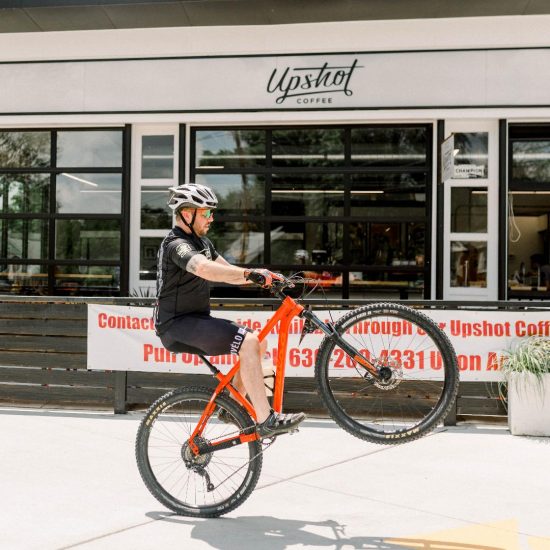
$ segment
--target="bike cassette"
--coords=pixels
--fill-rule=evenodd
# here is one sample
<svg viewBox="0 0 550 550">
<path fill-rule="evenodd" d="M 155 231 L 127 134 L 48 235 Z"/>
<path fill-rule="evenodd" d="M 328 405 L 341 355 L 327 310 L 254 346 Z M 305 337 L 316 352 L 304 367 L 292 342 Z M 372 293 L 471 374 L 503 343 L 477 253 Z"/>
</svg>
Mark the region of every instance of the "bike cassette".
<svg viewBox="0 0 550 550">
<path fill-rule="evenodd" d="M 196 455 L 191 448 L 188 441 L 185 441 L 181 449 L 181 455 L 186 467 L 195 471 L 203 470 L 209 463 L 213 453 L 207 453 Z M 194 440 L 195 444 L 200 448 L 208 445 L 208 441 L 204 437 L 197 436 Z"/>
</svg>

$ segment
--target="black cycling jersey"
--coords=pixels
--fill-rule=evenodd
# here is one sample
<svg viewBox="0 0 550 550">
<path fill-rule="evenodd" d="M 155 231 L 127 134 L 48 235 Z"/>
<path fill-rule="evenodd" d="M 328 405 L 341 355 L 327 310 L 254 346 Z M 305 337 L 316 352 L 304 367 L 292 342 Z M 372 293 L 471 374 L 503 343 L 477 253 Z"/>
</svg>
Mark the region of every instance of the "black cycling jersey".
<svg viewBox="0 0 550 550">
<path fill-rule="evenodd" d="M 210 291 L 208 281 L 185 270 L 189 261 L 195 254 L 202 254 L 208 259 L 214 261 L 219 255 L 208 238 L 195 236 L 185 233 L 181 228 L 176 226 L 167 235 L 160 246 L 157 258 L 157 304 L 155 310 L 155 326 L 159 334 L 165 331 L 174 318 L 191 313 L 210 313 Z"/>
</svg>

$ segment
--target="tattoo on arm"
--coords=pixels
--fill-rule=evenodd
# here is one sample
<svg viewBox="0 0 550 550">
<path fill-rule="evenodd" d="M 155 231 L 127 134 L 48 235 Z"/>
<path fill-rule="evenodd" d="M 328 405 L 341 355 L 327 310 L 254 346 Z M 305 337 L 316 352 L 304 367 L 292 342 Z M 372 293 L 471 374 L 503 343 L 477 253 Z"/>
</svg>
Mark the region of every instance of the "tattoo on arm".
<svg viewBox="0 0 550 550">
<path fill-rule="evenodd" d="M 197 273 L 198 267 L 200 263 L 205 260 L 204 256 L 200 255 L 201 254 L 197 254 L 193 256 L 192 256 L 188 262 L 186 267 L 187 271 L 196 275 Z"/>
</svg>

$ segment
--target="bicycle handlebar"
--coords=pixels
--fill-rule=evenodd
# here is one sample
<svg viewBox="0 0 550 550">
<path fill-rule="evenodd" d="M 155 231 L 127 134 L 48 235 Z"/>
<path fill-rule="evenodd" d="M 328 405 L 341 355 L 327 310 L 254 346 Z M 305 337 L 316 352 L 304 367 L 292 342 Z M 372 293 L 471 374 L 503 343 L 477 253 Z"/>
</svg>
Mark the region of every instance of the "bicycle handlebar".
<svg viewBox="0 0 550 550">
<path fill-rule="evenodd" d="M 275 296 L 281 299 L 283 299 L 287 296 L 282 292 L 287 289 L 296 288 L 297 284 L 302 284 L 311 283 L 318 284 L 319 282 L 317 279 L 307 278 L 301 276 L 297 274 L 292 275 L 289 277 L 284 276 L 278 273 L 277 274 L 277 279 L 274 278 L 270 287 L 269 288 L 270 293 Z M 303 292 L 301 297 L 299 298 L 303 298 Z"/>
<path fill-rule="evenodd" d="M 297 273 L 288 277 L 276 272 L 273 272 L 263 269 L 251 270 L 246 276 L 247 279 L 262 288 L 269 290 L 270 294 L 282 300 L 287 296 L 283 292 L 287 289 L 295 288 L 297 284 L 304 284 L 308 283 L 319 284 L 319 280 L 317 279 L 303 277 Z M 268 285 L 264 284 L 269 280 Z"/>
</svg>

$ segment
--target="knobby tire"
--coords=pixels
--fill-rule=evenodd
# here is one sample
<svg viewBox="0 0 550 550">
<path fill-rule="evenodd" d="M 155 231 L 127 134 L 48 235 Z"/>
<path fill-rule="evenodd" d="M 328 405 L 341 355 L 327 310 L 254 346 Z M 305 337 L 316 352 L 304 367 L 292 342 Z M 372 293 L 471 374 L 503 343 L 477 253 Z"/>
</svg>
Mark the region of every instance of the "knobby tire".
<svg viewBox="0 0 550 550">
<path fill-rule="evenodd" d="M 138 468 L 144 483 L 155 498 L 165 506 L 180 515 L 199 517 L 216 517 L 229 512 L 239 506 L 248 498 L 258 482 L 262 464 L 262 449 L 259 441 L 253 441 L 203 455 L 196 470 L 185 464 L 191 454 L 187 442 L 212 395 L 212 389 L 198 387 L 187 387 L 174 390 L 157 399 L 146 412 L 138 430 L 135 449 Z M 216 409 L 202 432 L 203 442 L 210 443 L 228 438 L 254 425 L 253 421 L 246 411 L 232 399 L 221 394 L 216 400 Z M 224 409 L 233 421 L 229 425 L 217 418 L 220 409 Z M 207 479 L 211 480 L 216 487 L 212 492 L 207 489 Z"/>
<path fill-rule="evenodd" d="M 392 379 L 386 385 L 378 383 L 358 364 L 341 350 L 330 336 L 325 337 L 320 346 L 315 367 L 315 375 L 321 397 L 331 416 L 344 430 L 357 437 L 374 443 L 397 444 L 417 439 L 429 432 L 446 417 L 454 402 L 458 390 L 459 376 L 456 354 L 448 338 L 435 322 L 419 311 L 399 304 L 381 303 L 357 308 L 337 320 L 335 329 L 345 340 L 378 365 L 392 370 Z"/>
</svg>

